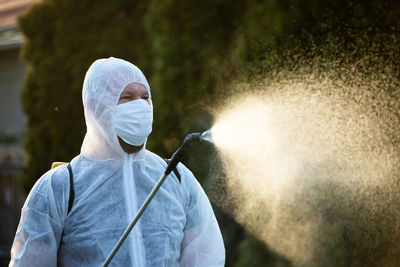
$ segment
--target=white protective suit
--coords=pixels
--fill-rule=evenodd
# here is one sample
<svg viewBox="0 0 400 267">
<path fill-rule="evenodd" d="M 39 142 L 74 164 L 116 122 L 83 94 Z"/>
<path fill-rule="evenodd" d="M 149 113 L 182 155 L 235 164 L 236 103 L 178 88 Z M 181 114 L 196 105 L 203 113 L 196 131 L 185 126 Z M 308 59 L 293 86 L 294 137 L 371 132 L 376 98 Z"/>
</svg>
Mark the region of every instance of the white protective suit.
<svg viewBox="0 0 400 267">
<path fill-rule="evenodd" d="M 20 221 L 12 248 L 10 266 L 101 266 L 133 218 L 138 208 L 147 196 L 166 168 L 166 164 L 163 159 L 144 148 L 133 154 L 126 154 L 120 146 L 114 129 L 114 113 L 121 91 L 130 83 L 135 82 L 145 85 L 150 95 L 150 88 L 142 72 L 135 65 L 120 59 L 111 58 L 96 60 L 87 72 L 83 87 L 83 99 L 87 131 L 80 154 L 71 161 L 74 178 L 75 199 L 71 212 L 67 214 L 70 187 L 68 171 L 66 165 L 50 170 L 39 179 L 31 191 L 23 207 Z M 225 259 L 224 245 L 218 225 L 208 198 L 191 172 L 180 163 L 177 169 L 181 176 L 181 184 L 173 173 L 168 177 L 124 243 L 111 262 L 110 266 L 223 266 Z"/>
</svg>

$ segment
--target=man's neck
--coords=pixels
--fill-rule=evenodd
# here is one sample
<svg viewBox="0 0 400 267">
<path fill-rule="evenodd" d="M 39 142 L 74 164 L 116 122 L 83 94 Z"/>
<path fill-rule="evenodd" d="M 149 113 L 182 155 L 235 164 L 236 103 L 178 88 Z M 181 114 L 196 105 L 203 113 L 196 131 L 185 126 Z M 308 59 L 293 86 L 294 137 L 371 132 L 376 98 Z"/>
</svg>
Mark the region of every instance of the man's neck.
<svg viewBox="0 0 400 267">
<path fill-rule="evenodd" d="M 118 139 L 122 149 L 127 153 L 130 154 L 139 152 L 142 148 L 143 148 L 144 144 L 140 146 L 134 146 L 129 144 L 125 142 L 119 137 L 118 138 Z"/>
</svg>

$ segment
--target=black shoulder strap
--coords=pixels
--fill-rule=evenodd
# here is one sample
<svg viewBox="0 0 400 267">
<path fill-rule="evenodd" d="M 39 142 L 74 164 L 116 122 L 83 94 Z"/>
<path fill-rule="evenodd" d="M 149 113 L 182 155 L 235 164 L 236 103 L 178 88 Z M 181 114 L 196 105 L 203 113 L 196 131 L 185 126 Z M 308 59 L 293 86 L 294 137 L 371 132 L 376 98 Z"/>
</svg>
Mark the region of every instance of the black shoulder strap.
<svg viewBox="0 0 400 267">
<path fill-rule="evenodd" d="M 72 208 L 74 200 L 74 191 L 73 180 L 73 176 L 72 169 L 70 163 L 68 163 L 67 166 L 69 172 L 70 188 L 69 200 L 68 207 L 68 213 L 66 214 L 69 214 Z"/>
<path fill-rule="evenodd" d="M 173 170 L 174 173 L 179 181 L 180 184 L 181 182 L 181 178 L 180 174 L 177 169 L 176 166 Z M 164 159 L 167 164 L 169 164 L 170 160 L 168 159 Z"/>
</svg>

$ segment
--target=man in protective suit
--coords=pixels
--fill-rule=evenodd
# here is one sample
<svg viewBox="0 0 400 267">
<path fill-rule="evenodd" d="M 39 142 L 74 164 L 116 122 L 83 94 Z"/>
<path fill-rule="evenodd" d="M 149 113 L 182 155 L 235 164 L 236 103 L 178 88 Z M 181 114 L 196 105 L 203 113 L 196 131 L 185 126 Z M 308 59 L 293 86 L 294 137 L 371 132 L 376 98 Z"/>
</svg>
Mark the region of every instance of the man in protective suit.
<svg viewBox="0 0 400 267">
<path fill-rule="evenodd" d="M 40 178 L 32 189 L 23 207 L 20 221 L 12 248 L 10 266 L 101 266 L 135 215 L 138 209 L 164 171 L 167 165 L 164 160 L 144 147 L 152 128 L 153 112 L 150 89 L 145 77 L 137 67 L 126 61 L 114 58 L 96 60 L 87 71 L 83 86 L 83 100 L 87 130 L 81 149 L 81 153 L 70 162 L 73 180 L 71 185 L 69 171 L 66 165 L 60 166 L 49 171 Z M 223 266 L 225 259 L 223 240 L 209 200 L 191 172 L 180 163 L 176 169 L 181 177 L 180 181 L 173 172 L 164 183 L 111 262 L 110 266 Z M 74 190 L 73 205 L 70 205 L 70 190 Z"/>
</svg>

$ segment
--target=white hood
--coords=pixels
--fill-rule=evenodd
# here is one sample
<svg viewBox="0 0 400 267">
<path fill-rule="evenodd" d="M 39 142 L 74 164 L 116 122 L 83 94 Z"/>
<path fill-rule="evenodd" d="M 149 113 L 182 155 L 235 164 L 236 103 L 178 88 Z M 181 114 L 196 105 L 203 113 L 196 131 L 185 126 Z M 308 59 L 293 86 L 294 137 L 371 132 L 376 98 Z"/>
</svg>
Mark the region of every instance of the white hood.
<svg viewBox="0 0 400 267">
<path fill-rule="evenodd" d="M 120 95 L 125 87 L 129 84 L 133 82 L 139 83 L 145 86 L 151 98 L 150 87 L 143 73 L 134 65 L 124 60 L 111 57 L 107 59 L 100 59 L 95 61 L 90 67 L 86 74 L 83 86 L 82 97 L 87 128 L 87 132 L 81 148 L 81 155 L 93 160 L 104 160 L 114 158 L 122 157 L 126 154 L 121 148 L 116 135 L 114 123 L 114 114 Z"/>
</svg>

